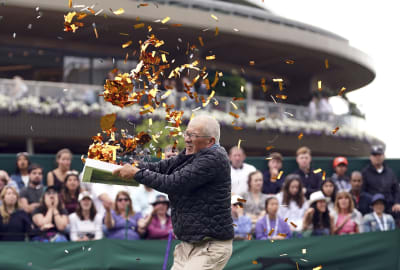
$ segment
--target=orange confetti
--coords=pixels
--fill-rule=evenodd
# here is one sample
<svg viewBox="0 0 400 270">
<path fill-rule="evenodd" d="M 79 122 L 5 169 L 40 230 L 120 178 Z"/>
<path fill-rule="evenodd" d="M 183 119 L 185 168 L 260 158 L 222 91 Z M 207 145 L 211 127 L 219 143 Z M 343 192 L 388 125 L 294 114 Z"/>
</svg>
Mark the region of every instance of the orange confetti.
<svg viewBox="0 0 400 270">
<path fill-rule="evenodd" d="M 186 100 L 187 100 L 187 96 L 183 96 L 182 98 L 181 96 L 181 100 L 182 102 Z"/>
<path fill-rule="evenodd" d="M 273 146 L 267 146 L 266 149 L 266 151 L 268 151 L 272 149 L 273 148 L 275 147 Z"/>
<path fill-rule="evenodd" d="M 135 29 L 143 28 L 144 27 L 144 23 L 138 23 L 140 24 L 135 24 L 134 26 L 134 30 Z"/>
<path fill-rule="evenodd" d="M 278 236 L 286 237 L 287 235 L 284 233 L 278 233 Z"/>
<path fill-rule="evenodd" d="M 255 60 L 254 62 L 253 60 L 248 63 L 252 66 L 256 65 L 255 64 Z"/>
<path fill-rule="evenodd" d="M 122 48 L 126 48 L 129 47 L 132 43 L 132 41 L 129 41 L 127 42 L 123 44 L 122 43 Z"/>
<path fill-rule="evenodd" d="M 215 60 L 216 59 L 215 55 L 209 55 L 211 56 L 206 56 L 206 60 Z"/>
<path fill-rule="evenodd" d="M 199 36 L 198 39 L 201 46 L 204 47 L 204 43 L 203 40 L 201 36 Z"/>
<path fill-rule="evenodd" d="M 278 95 L 277 93 L 276 97 L 280 99 L 285 100 L 287 99 L 287 95 Z"/>
<path fill-rule="evenodd" d="M 289 59 L 285 60 L 286 65 L 287 64 L 290 64 L 291 65 L 295 63 L 295 61 L 290 59 Z"/>
<path fill-rule="evenodd" d="M 234 130 L 243 130 L 243 128 L 242 127 L 234 126 L 233 125 Z"/>
<path fill-rule="evenodd" d="M 285 218 L 284 222 L 287 222 L 288 220 L 288 218 Z"/>
<path fill-rule="evenodd" d="M 267 119 L 264 117 L 260 117 L 262 118 L 258 118 L 256 121 L 256 123 L 262 122 L 263 121 Z"/>
<path fill-rule="evenodd" d="M 273 229 L 272 227 L 268 234 L 268 236 L 271 236 L 274 231 L 274 227 Z"/>
<path fill-rule="evenodd" d="M 329 68 L 329 64 L 328 59 L 325 59 L 325 68 L 328 69 Z"/>
<path fill-rule="evenodd" d="M 342 87 L 338 94 L 338 96 L 342 96 L 346 89 L 345 87 Z"/>
<path fill-rule="evenodd" d="M 336 127 L 333 131 L 332 129 L 332 134 L 336 134 L 338 132 L 339 128 L 340 127 Z"/>
<path fill-rule="evenodd" d="M 295 228 L 297 228 L 297 225 L 295 223 L 291 222 L 289 223 Z"/>
<path fill-rule="evenodd" d="M 230 115 L 236 118 L 239 118 L 239 115 L 232 112 L 229 112 Z"/>
<path fill-rule="evenodd" d="M 217 27 L 216 26 L 215 35 L 216 36 L 218 36 L 219 32 L 219 28 Z"/>
<path fill-rule="evenodd" d="M 255 259 L 254 261 L 253 259 L 252 264 L 258 264 L 258 263 Z"/>
<path fill-rule="evenodd" d="M 235 227 L 237 227 L 237 225 L 235 224 L 231 224 Z"/>
<path fill-rule="evenodd" d="M 96 39 L 98 39 L 99 38 L 97 28 L 96 27 L 92 28 L 94 29 L 94 31 Z"/>
<path fill-rule="evenodd" d="M 302 131 L 298 136 L 298 140 L 301 140 L 302 139 L 304 135 Z"/>
<path fill-rule="evenodd" d="M 263 90 L 263 92 L 266 92 L 267 91 L 266 80 L 267 79 L 263 78 L 261 80 L 261 86 Z"/>
<path fill-rule="evenodd" d="M 240 202 L 245 203 L 248 202 L 244 199 L 238 198 L 237 201 Z"/>
<path fill-rule="evenodd" d="M 89 8 L 87 9 L 93 14 L 95 14 L 95 11 L 93 9 Z"/>
<path fill-rule="evenodd" d="M 173 27 L 181 27 L 183 25 L 181 24 L 172 24 Z"/>
<path fill-rule="evenodd" d="M 120 15 L 124 13 L 125 12 L 123 8 L 119 8 L 118 10 L 112 12 L 116 15 Z"/>
<path fill-rule="evenodd" d="M 100 123 L 101 129 L 104 131 L 111 129 L 113 127 L 116 120 L 116 115 L 114 112 L 113 114 L 109 114 L 102 117 L 101 116 Z"/>
<path fill-rule="evenodd" d="M 141 7 L 145 7 L 149 5 L 146 3 L 142 3 L 138 5 Z"/>
<path fill-rule="evenodd" d="M 72 0 L 69 0 L 69 3 L 68 4 L 69 8 L 72 8 Z"/>
<path fill-rule="evenodd" d="M 322 180 L 325 181 L 326 177 L 326 171 L 323 171 Z"/>
<path fill-rule="evenodd" d="M 251 240 L 252 239 L 252 235 L 251 234 L 247 234 L 247 240 Z"/>
</svg>

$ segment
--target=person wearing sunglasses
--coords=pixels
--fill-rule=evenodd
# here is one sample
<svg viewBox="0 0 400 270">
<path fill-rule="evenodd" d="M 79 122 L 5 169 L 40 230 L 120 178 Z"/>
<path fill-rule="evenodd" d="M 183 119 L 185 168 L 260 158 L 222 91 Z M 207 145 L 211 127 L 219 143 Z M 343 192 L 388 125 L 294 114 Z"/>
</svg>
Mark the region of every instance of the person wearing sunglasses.
<svg viewBox="0 0 400 270">
<path fill-rule="evenodd" d="M 104 223 L 108 229 L 107 238 L 116 239 L 135 240 L 139 240 L 145 233 L 145 228 L 139 226 L 139 221 L 142 217 L 142 214 L 139 212 L 134 212 L 131 198 L 126 191 L 119 191 L 115 199 L 114 207 L 113 208 L 105 204 L 106 212 L 104 219 Z"/>
<path fill-rule="evenodd" d="M 220 135 L 220 125 L 213 117 L 206 115 L 200 115 L 191 119 L 184 134 L 185 144 L 185 149 L 176 156 L 156 162 L 140 162 L 137 167 L 127 164 L 112 173 L 126 179 L 134 179 L 140 183 L 167 194 L 170 201 L 173 228 L 175 236 L 181 241 L 175 248 L 172 270 L 187 269 L 212 269 L 219 270 L 224 268 L 232 254 L 232 241 L 234 237 L 233 222 L 231 214 L 231 189 L 230 166 L 228 155 L 225 149 L 219 145 Z"/>
</svg>

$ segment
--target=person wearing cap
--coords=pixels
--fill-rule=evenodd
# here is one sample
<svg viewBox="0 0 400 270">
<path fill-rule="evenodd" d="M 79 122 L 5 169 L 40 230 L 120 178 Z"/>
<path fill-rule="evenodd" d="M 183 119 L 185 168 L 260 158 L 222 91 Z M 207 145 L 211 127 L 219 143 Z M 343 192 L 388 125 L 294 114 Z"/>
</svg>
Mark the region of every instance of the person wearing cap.
<svg viewBox="0 0 400 270">
<path fill-rule="evenodd" d="M 274 152 L 270 154 L 268 164 L 268 170 L 266 170 L 263 174 L 263 181 L 262 193 L 271 195 L 279 193 L 283 184 L 285 177 L 283 174 L 279 175 L 280 171 L 282 168 L 283 157 L 280 153 L 276 152 Z"/>
<path fill-rule="evenodd" d="M 386 202 L 385 198 L 383 194 L 378 193 L 373 196 L 371 201 L 371 205 L 373 212 L 368 214 L 364 216 L 363 223 L 364 232 L 387 231 L 395 229 L 395 222 L 392 216 L 389 214 L 384 213 Z"/>
<path fill-rule="evenodd" d="M 368 193 L 362 190 L 363 180 L 361 172 L 357 171 L 353 171 L 350 179 L 351 189 L 349 192 L 351 195 L 353 199 L 355 206 L 355 208 L 359 210 L 360 211 L 362 215 L 364 215 L 371 212 L 371 210 L 370 205 L 372 196 Z"/>
<path fill-rule="evenodd" d="M 181 242 L 175 246 L 174 259 L 172 270 L 191 269 L 209 269 L 220 270 L 224 268 L 232 254 L 234 233 L 231 212 L 231 183 L 229 158 L 225 149 L 219 145 L 220 135 L 220 125 L 213 117 L 206 115 L 200 115 L 191 119 L 184 134 L 186 148 L 177 156 L 157 162 L 141 162 L 137 167 L 127 164 L 112 173 L 126 179 L 134 179 L 138 182 L 151 187 L 167 194 L 170 201 L 172 221 L 175 235 Z"/>
<path fill-rule="evenodd" d="M 307 199 L 310 197 L 310 194 L 319 190 L 322 182 L 322 177 L 321 173 L 314 173 L 314 172 L 311 166 L 312 157 L 310 148 L 304 146 L 299 148 L 296 152 L 296 161 L 299 168 L 293 173 L 300 175 L 303 185 L 303 190 Z"/>
<path fill-rule="evenodd" d="M 334 229 L 334 219 L 330 214 L 329 210 L 327 206 L 327 199 L 321 191 L 316 191 L 311 194 L 309 202 L 310 208 L 306 212 L 303 218 L 303 225 L 302 232 L 303 236 L 311 235 L 316 236 L 329 235 L 333 233 Z"/>
<path fill-rule="evenodd" d="M 34 241 L 47 242 L 63 242 L 68 241 L 64 233 L 64 231 L 68 224 L 68 213 L 59 199 L 59 195 L 57 191 L 54 186 L 50 186 L 52 187 L 47 187 L 42 198 L 41 197 L 40 205 L 33 211 L 32 215 L 32 219 L 34 224 L 40 231 L 38 235 L 32 238 Z"/>
<path fill-rule="evenodd" d="M 11 175 L 11 179 L 15 182 L 18 187 L 19 190 L 22 190 L 23 188 L 28 186 L 29 182 L 29 175 L 28 168 L 30 164 L 29 154 L 26 152 L 21 152 L 16 155 L 16 168 L 15 173 Z"/>
<path fill-rule="evenodd" d="M 244 212 L 243 205 L 243 201 L 244 199 L 238 195 L 233 195 L 231 199 L 231 210 L 234 227 L 234 235 L 235 233 L 234 239 L 237 240 L 244 240 L 250 238 L 247 236 L 251 233 L 252 227 L 252 222 L 250 218 Z"/>
<path fill-rule="evenodd" d="M 43 175 L 43 169 L 39 165 L 35 164 L 31 164 L 28 169 L 29 175 L 29 181 L 28 186 L 24 188 L 20 191 L 20 195 L 19 204 L 22 209 L 29 214 L 33 213 L 34 210 L 39 206 L 39 202 L 43 194 L 44 190 L 42 185 Z"/>
<path fill-rule="evenodd" d="M 102 239 L 103 235 L 102 224 L 102 216 L 97 213 L 93 200 L 92 196 L 89 192 L 85 191 L 79 194 L 78 199 L 79 203 L 75 212 L 69 215 L 70 231 L 70 237 L 71 241 L 80 241 L 97 240 Z"/>
<path fill-rule="evenodd" d="M 169 236 L 169 233 L 173 231 L 171 217 L 167 213 L 169 206 L 169 201 L 165 195 L 158 195 L 155 200 L 152 204 L 153 208 L 152 212 L 144 219 L 140 219 L 138 223 L 140 227 L 146 228 L 147 234 L 145 239 L 158 240 L 167 240 Z"/>
<path fill-rule="evenodd" d="M 265 202 L 265 215 L 258 220 L 256 224 L 255 232 L 257 240 L 269 240 L 267 239 L 276 240 L 280 240 L 287 239 L 291 238 L 292 234 L 289 226 L 287 222 L 285 222 L 282 218 L 278 216 L 279 202 L 276 196 L 269 196 Z"/>
<path fill-rule="evenodd" d="M 399 183 L 396 176 L 391 168 L 388 167 L 384 162 L 385 157 L 384 152 L 384 147 L 380 145 L 375 145 L 371 148 L 370 163 L 368 166 L 364 168 L 362 172 L 363 180 L 363 190 L 368 193 L 372 195 L 379 193 L 384 195 L 385 199 L 385 211 L 388 213 L 393 215 L 398 222 L 400 219 L 400 192 Z"/>
<path fill-rule="evenodd" d="M 233 146 L 229 151 L 229 158 L 231 166 L 231 186 L 232 186 L 231 190 L 233 194 L 240 195 L 248 191 L 248 187 L 247 182 L 249 174 L 257 170 L 253 165 L 244 162 L 246 158 L 246 155 L 242 147 Z"/>
<path fill-rule="evenodd" d="M 336 157 L 333 162 L 333 168 L 335 172 L 331 177 L 331 178 L 337 187 L 339 192 L 340 191 L 349 191 L 351 188 L 350 181 L 349 183 L 349 178 L 346 174 L 348 166 L 348 161 L 345 157 L 339 156 L 341 157 Z"/>
</svg>

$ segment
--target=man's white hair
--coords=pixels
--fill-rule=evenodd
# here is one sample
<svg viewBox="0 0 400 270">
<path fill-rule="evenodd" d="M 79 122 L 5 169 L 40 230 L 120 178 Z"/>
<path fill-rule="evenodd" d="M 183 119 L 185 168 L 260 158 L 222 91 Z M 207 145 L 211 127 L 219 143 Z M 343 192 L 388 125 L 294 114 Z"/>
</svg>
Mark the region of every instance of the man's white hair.
<svg viewBox="0 0 400 270">
<path fill-rule="evenodd" d="M 220 135 L 220 126 L 217 120 L 214 118 L 210 116 L 206 115 L 198 115 L 193 118 L 190 122 L 192 122 L 198 124 L 200 123 L 202 130 L 204 134 L 201 135 L 204 135 L 209 136 L 215 138 L 215 143 L 219 145 Z"/>
</svg>

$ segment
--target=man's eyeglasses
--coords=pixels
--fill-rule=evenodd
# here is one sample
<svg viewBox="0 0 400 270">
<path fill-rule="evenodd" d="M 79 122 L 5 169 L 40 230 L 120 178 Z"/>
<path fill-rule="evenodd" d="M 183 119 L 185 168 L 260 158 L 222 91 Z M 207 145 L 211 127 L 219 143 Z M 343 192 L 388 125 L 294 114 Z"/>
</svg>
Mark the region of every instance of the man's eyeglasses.
<svg viewBox="0 0 400 270">
<path fill-rule="evenodd" d="M 129 201 L 129 199 L 127 198 L 120 198 L 116 201 L 120 202 L 123 201 Z"/>
<path fill-rule="evenodd" d="M 204 135 L 198 135 L 194 133 L 191 133 L 186 131 L 183 133 L 184 137 L 187 137 L 191 139 L 194 138 L 199 138 L 203 137 L 204 138 L 210 137 L 212 136 Z"/>
</svg>

